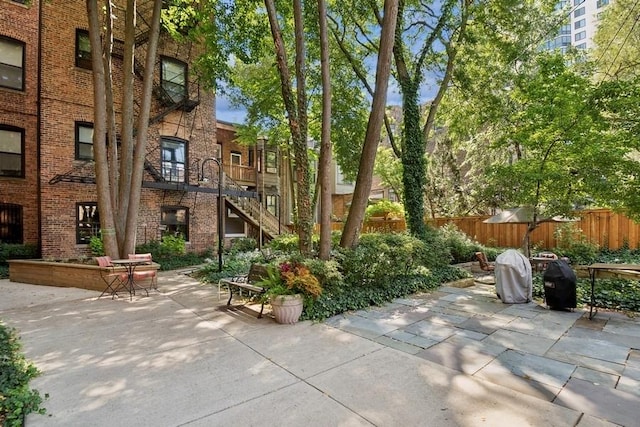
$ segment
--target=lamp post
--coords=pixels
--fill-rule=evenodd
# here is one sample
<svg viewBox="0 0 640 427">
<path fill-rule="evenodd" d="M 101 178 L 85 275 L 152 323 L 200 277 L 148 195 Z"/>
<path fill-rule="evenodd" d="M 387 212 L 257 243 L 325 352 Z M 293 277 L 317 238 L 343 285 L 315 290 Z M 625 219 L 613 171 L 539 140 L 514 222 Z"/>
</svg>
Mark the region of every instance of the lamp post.
<svg viewBox="0 0 640 427">
<path fill-rule="evenodd" d="M 212 161 L 217 164 L 219 173 L 218 178 L 218 222 L 218 271 L 221 272 L 223 263 L 222 257 L 223 245 L 223 216 L 224 212 L 222 198 L 222 164 L 220 160 L 216 158 L 207 158 L 202 161 L 200 176 L 200 181 L 205 181 L 204 172 L 205 165 L 208 161 Z"/>
</svg>

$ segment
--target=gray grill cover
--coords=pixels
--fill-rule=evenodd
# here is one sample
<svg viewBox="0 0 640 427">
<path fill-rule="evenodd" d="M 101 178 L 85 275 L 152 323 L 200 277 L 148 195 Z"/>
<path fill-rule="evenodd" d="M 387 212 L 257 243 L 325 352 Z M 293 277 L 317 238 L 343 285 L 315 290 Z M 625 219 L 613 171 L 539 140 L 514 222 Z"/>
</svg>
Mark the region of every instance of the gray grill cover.
<svg viewBox="0 0 640 427">
<path fill-rule="evenodd" d="M 531 265 L 528 259 L 518 251 L 513 249 L 509 249 L 497 257 L 495 263 L 496 291 L 500 299 L 505 303 L 526 303 L 532 301 L 532 276 Z"/>
</svg>

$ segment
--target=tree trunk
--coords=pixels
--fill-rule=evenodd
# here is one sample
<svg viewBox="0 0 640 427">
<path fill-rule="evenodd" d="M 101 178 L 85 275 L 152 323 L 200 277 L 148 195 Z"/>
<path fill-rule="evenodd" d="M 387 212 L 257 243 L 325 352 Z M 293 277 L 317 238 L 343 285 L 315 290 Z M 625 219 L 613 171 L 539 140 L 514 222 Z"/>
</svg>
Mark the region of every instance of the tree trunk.
<svg viewBox="0 0 640 427">
<path fill-rule="evenodd" d="M 342 235 L 340 245 L 344 247 L 353 247 L 357 244 L 362 226 L 371 189 L 374 164 L 386 107 L 387 92 L 394 41 L 394 36 L 398 14 L 399 0 L 385 0 L 384 7 L 384 15 L 380 40 L 380 46 L 376 71 L 376 80 L 372 106 L 370 114 L 362 153 L 352 202 Z"/>
<path fill-rule="evenodd" d="M 287 57 L 281 30 L 278 22 L 274 0 L 265 0 L 265 5 L 269 19 L 270 27 L 274 43 L 276 58 L 281 84 L 283 100 L 288 117 L 290 131 L 292 138 L 292 143 L 296 164 L 297 189 L 296 196 L 297 220 L 299 247 L 302 254 L 309 254 L 311 250 L 311 236 L 312 226 L 309 165 L 307 149 L 306 96 L 304 92 L 304 80 L 305 76 L 304 63 L 304 34 L 303 30 L 301 5 L 299 0 L 294 1 L 294 13 L 296 40 L 296 67 L 298 103 L 304 102 L 305 105 L 296 105 L 296 98 L 293 93 L 291 77 L 289 72 Z"/>
<path fill-rule="evenodd" d="M 322 102 L 322 118 L 321 145 L 319 167 L 318 175 L 321 189 L 320 230 L 319 259 L 326 260 L 330 259 L 331 243 L 331 213 L 332 209 L 331 190 L 331 160 L 332 152 L 330 136 L 331 132 L 331 88 L 329 58 L 329 49 L 327 31 L 327 10 L 325 0 L 318 0 L 318 9 L 321 47 Z"/>
<path fill-rule="evenodd" d="M 126 220 L 126 228 L 121 255 L 124 256 L 128 253 L 134 253 L 136 240 L 138 212 L 140 204 L 142 182 L 146 153 L 147 133 L 152 100 L 153 76 L 159 38 L 162 0 L 154 0 L 154 5 L 145 63 L 141 101 L 136 133 L 136 143 L 133 155 L 133 164 Z M 133 79 L 133 71 L 130 76 L 124 77 Z"/>
<path fill-rule="evenodd" d="M 89 25 L 90 42 L 92 53 L 94 112 L 94 127 L 93 140 L 95 167 L 97 197 L 100 214 L 100 225 L 105 254 L 115 258 L 119 258 L 117 239 L 115 229 L 114 213 L 112 207 L 109 183 L 109 172 L 107 151 L 104 136 L 106 132 L 107 115 L 105 85 L 105 71 L 103 61 L 103 54 L 100 29 L 101 29 L 101 21 L 99 17 L 99 8 L 96 0 L 86 0 Z"/>
</svg>

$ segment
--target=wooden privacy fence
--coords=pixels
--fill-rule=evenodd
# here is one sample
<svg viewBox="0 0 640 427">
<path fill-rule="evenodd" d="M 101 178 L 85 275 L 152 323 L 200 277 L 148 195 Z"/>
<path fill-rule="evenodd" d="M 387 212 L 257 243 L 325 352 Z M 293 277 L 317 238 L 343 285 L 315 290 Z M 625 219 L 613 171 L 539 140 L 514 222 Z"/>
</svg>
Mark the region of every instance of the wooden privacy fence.
<svg viewBox="0 0 640 427">
<path fill-rule="evenodd" d="M 570 224 L 581 230 L 586 239 L 603 247 L 607 247 L 611 249 L 619 249 L 626 243 L 632 248 L 638 248 L 640 244 L 640 225 L 622 214 L 615 213 L 607 209 L 591 209 L 578 212 L 574 216 L 580 220 L 569 223 L 542 223 L 531 235 L 531 244 L 544 248 L 553 248 L 558 245 L 554 234 L 557 227 L 564 226 Z M 488 216 L 470 216 L 466 217 L 438 218 L 427 221 L 431 226 L 440 227 L 452 223 L 471 238 L 486 246 L 509 247 L 517 248 L 521 246 L 527 224 L 488 224 L 483 222 Z M 407 228 L 404 220 L 372 220 L 364 223 L 362 232 L 386 232 L 403 231 Z M 344 223 L 332 223 L 332 230 L 341 230 Z"/>
</svg>

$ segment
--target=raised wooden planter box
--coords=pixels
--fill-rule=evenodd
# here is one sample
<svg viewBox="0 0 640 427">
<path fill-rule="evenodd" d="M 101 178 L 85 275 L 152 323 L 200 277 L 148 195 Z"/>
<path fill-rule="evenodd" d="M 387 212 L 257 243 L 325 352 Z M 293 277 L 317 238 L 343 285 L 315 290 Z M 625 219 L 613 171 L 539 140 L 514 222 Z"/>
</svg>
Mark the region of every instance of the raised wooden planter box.
<svg viewBox="0 0 640 427">
<path fill-rule="evenodd" d="M 9 281 L 30 284 L 63 287 L 73 287 L 91 290 L 102 291 L 105 289 L 106 285 L 101 276 L 101 272 L 107 270 L 97 265 L 39 260 L 9 260 Z M 136 271 L 158 270 L 160 264 L 154 263 L 153 264 L 137 266 Z M 126 271 L 123 266 L 122 271 Z"/>
</svg>

